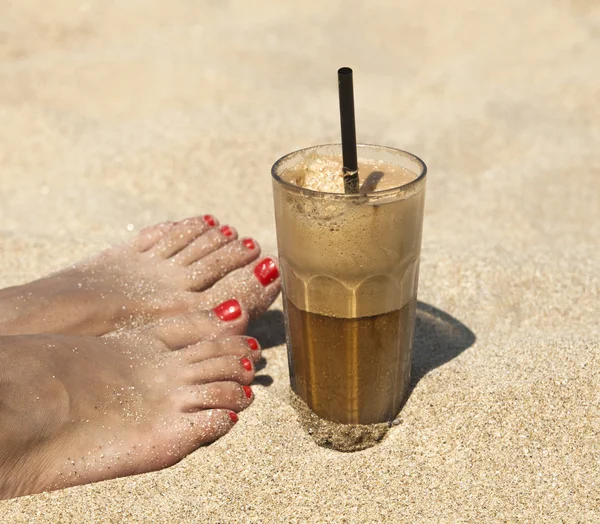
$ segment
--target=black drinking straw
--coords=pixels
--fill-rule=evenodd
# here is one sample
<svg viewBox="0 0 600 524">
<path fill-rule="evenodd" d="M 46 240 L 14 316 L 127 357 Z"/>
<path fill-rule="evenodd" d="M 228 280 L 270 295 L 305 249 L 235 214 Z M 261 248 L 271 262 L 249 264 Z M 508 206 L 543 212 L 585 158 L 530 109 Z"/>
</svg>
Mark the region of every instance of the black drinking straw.
<svg viewBox="0 0 600 524">
<path fill-rule="evenodd" d="M 340 105 L 341 135 L 343 159 L 344 185 L 345 193 L 359 193 L 359 188 L 355 120 L 354 100 L 353 89 L 353 73 L 351 68 L 343 67 L 338 70 L 339 101 Z"/>
</svg>

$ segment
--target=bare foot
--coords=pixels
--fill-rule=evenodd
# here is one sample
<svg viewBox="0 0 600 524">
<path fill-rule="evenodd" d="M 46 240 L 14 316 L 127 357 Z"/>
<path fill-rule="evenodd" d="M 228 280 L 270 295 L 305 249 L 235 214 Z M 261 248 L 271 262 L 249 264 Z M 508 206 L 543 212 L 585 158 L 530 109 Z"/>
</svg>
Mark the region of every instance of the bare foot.
<svg viewBox="0 0 600 524">
<path fill-rule="evenodd" d="M 158 323 L 97 338 L 57 335 L 0 336 L 0 499 L 7 498 L 160 469 L 176 463 L 197 448 L 226 434 L 237 421 L 236 413 L 247 407 L 254 398 L 249 386 L 254 376 L 254 364 L 261 355 L 256 339 L 241 336 L 247 327 L 248 314 L 236 300 L 230 300 L 217 308 L 165 319 Z"/>
<path fill-rule="evenodd" d="M 69 268 L 31 283 L 0 290 L 0 335 L 47 333 L 101 335 L 119 328 L 138 325 L 159 318 L 176 315 L 201 307 L 210 308 L 226 298 L 235 297 L 245 304 L 251 317 L 262 313 L 279 292 L 278 270 L 271 258 L 255 262 L 261 252 L 257 242 L 249 238 L 238 240 L 236 231 L 228 226 L 220 226 L 214 217 L 206 215 L 187 219 L 176 223 L 164 223 L 145 229 L 131 242 L 111 248 L 90 259 L 78 263 Z"/>
</svg>

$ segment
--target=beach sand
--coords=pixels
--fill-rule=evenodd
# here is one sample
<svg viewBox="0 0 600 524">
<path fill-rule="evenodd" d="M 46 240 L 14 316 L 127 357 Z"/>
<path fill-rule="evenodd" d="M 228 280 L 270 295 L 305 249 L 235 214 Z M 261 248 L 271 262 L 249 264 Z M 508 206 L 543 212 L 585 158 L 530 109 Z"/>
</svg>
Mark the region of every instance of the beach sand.
<svg viewBox="0 0 600 524">
<path fill-rule="evenodd" d="M 208 212 L 258 240 L 266 253 L 277 253 L 269 168 L 278 157 L 298 148 L 339 140 L 336 71 L 341 65 L 354 67 L 358 141 L 400 147 L 421 156 L 429 166 L 413 388 L 396 427 L 375 447 L 353 454 L 319 448 L 302 428 L 290 401 L 280 298 L 253 330 L 265 347 L 265 363 L 254 385 L 256 400 L 229 434 L 167 470 L 1 502 L 1 522 L 453 522 L 600 522 L 600 248 L 600 37 L 600 6 L 590 0 L 546 0 L 486 2 L 427 0 L 350 2 L 332 1 L 277 2 L 257 1 L 86 2 L 25 0 L 3 3 L 0 28 L 0 286 L 28 281 L 126 238 L 147 224 Z"/>
</svg>

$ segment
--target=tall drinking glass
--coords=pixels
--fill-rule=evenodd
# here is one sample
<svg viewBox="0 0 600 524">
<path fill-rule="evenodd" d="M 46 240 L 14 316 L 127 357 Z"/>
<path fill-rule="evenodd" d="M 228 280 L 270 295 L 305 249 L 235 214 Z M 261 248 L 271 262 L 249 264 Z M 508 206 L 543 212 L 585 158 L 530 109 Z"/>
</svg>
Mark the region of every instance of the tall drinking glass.
<svg viewBox="0 0 600 524">
<path fill-rule="evenodd" d="M 392 148 L 359 144 L 358 149 L 361 190 L 359 194 L 334 193 L 301 187 L 305 172 L 315 160 L 341 161 L 341 145 L 320 145 L 288 154 L 274 164 L 272 171 L 279 258 L 282 275 L 291 388 L 322 419 L 345 424 L 374 424 L 393 420 L 399 413 L 409 384 L 419 268 L 426 175 L 426 165 L 413 154 Z"/>
</svg>

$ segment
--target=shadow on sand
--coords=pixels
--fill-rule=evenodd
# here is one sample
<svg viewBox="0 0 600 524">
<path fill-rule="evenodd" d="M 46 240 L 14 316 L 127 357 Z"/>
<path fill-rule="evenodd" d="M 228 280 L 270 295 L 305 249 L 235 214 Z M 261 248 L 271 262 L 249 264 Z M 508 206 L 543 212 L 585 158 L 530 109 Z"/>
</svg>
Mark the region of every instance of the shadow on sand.
<svg viewBox="0 0 600 524">
<path fill-rule="evenodd" d="M 282 345 L 286 343 L 285 332 L 285 324 L 283 312 L 279 310 L 269 310 L 257 319 L 251 321 L 249 325 L 247 335 L 257 338 L 263 350 Z M 273 379 L 270 375 L 264 374 L 260 374 L 255 377 L 254 383 L 264 386 L 269 386 L 273 383 Z M 263 351 L 262 358 L 256 365 L 256 371 L 262 371 L 266 366 L 268 358 Z"/>
<path fill-rule="evenodd" d="M 411 380 L 408 397 L 421 378 L 430 371 L 453 359 L 475 343 L 476 336 L 469 328 L 452 316 L 428 304 L 418 301 L 412 361 Z M 256 320 L 250 323 L 248 334 L 258 339 L 263 349 L 269 348 L 285 344 L 285 328 L 283 312 L 272 309 Z M 272 385 L 273 379 L 268 375 L 260 375 L 256 377 L 256 382 L 265 386 Z M 266 363 L 264 359 L 257 366 L 257 370 L 264 369 Z"/>
<path fill-rule="evenodd" d="M 416 322 L 413 346 L 411 381 L 407 398 L 421 378 L 430 371 L 442 365 L 456 357 L 475 343 L 476 336 L 466 325 L 450 315 L 428 304 L 418 301 L 417 306 Z"/>
</svg>

